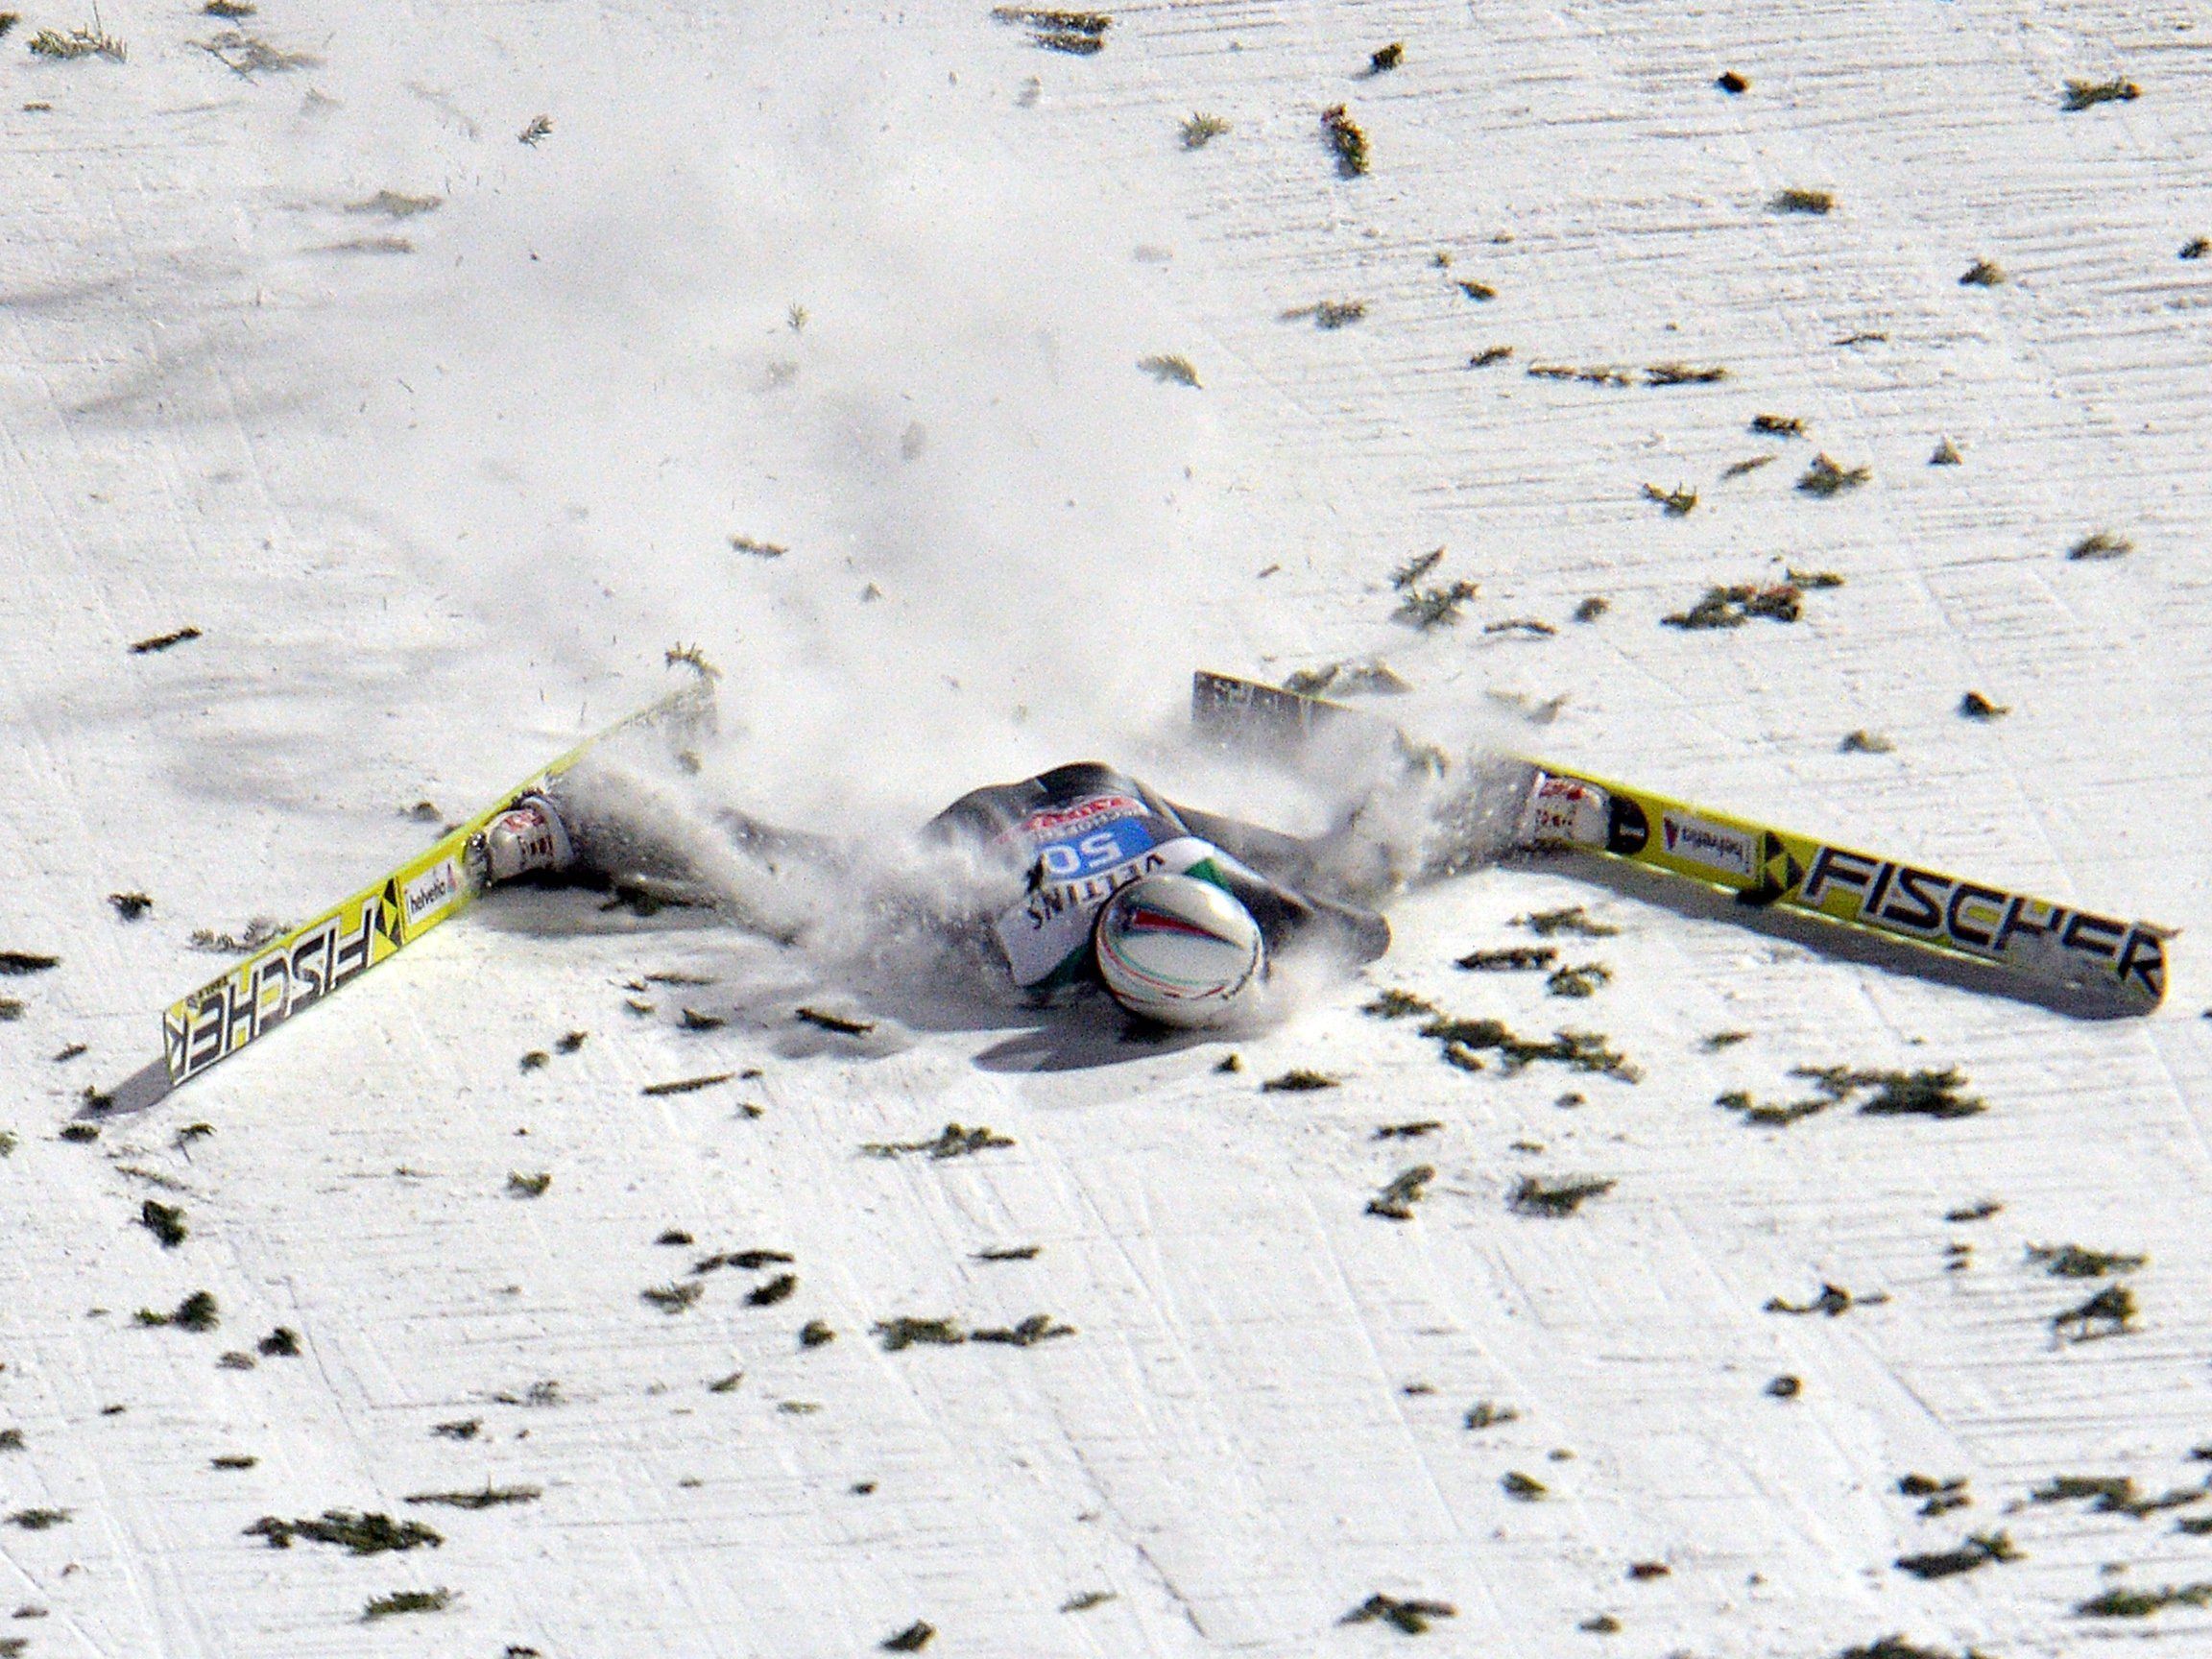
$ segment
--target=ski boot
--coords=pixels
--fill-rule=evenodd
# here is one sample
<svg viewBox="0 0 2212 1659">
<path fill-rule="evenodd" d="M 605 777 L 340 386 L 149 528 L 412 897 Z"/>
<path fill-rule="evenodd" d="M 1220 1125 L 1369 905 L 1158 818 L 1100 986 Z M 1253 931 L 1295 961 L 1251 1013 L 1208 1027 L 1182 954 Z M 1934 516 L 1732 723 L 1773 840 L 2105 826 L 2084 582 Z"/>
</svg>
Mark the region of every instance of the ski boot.
<svg viewBox="0 0 2212 1659">
<path fill-rule="evenodd" d="M 565 872 L 576 860 L 571 840 L 554 805 L 542 795 L 531 794 L 520 798 L 472 840 L 468 853 L 481 888 L 535 874 Z"/>
</svg>

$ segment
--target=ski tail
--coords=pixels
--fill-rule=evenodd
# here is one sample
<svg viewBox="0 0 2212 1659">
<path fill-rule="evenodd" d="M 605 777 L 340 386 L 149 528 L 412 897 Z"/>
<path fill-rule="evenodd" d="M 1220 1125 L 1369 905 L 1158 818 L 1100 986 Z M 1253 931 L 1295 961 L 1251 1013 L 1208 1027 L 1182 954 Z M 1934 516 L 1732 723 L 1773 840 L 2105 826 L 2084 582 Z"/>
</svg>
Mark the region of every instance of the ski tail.
<svg viewBox="0 0 2212 1659">
<path fill-rule="evenodd" d="M 1518 776 L 1519 803 L 1513 844 L 1521 849 L 1589 853 L 1727 891 L 1747 905 L 1811 917 L 1912 949 L 1984 965 L 2051 992 L 2062 992 L 2122 1013 L 2147 1014 L 2158 1008 L 2166 990 L 2168 927 L 2094 913 L 1791 832 L 1534 759 L 1510 761 L 1505 778 Z M 1193 722 L 1212 736 L 1292 754 L 1326 730 L 1350 722 L 1388 726 L 1374 715 L 1323 699 L 1203 671 L 1193 681 Z"/>
<path fill-rule="evenodd" d="M 1335 721 L 1388 723 L 1340 703 L 1207 670 L 1193 673 L 1191 721 L 1202 733 L 1226 744 L 1292 753 Z"/>
<path fill-rule="evenodd" d="M 1415 741 L 1399 727 L 1366 711 L 1315 695 L 1282 688 L 1201 669 L 1193 674 L 1191 718 L 1198 731 L 1217 741 L 1291 756 L 1327 733 L 1359 729 L 1394 745 L 1400 759 L 1409 768 L 1441 778 L 1452 765 L 1444 750 Z"/>
<path fill-rule="evenodd" d="M 486 829 L 523 796 L 542 792 L 602 744 L 637 728 L 660 728 L 678 742 L 712 731 L 716 704 L 711 681 L 703 677 L 586 740 L 535 773 L 393 871 L 267 944 L 219 976 L 173 1003 L 163 1014 L 163 1061 L 147 1068 L 108 1094 L 87 1096 L 94 1108 L 116 1112 L 152 1103 L 301 1014 L 473 903 L 489 886 L 482 843 Z"/>
</svg>

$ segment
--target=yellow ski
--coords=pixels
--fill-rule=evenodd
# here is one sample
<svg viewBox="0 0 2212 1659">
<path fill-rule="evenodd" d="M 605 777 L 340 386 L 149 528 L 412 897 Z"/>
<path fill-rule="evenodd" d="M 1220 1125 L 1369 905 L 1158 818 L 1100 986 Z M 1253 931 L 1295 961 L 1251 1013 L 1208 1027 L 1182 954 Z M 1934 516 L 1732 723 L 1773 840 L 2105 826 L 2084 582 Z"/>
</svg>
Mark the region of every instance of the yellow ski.
<svg viewBox="0 0 2212 1659">
<path fill-rule="evenodd" d="M 484 831 L 526 794 L 541 792 L 607 740 L 632 728 L 667 723 L 685 731 L 710 727 L 714 709 L 713 686 L 704 677 L 588 739 L 502 794 L 494 804 L 450 830 L 429 848 L 320 914 L 256 949 L 252 955 L 165 1009 L 162 1021 L 163 1056 L 113 1092 L 87 1095 L 95 1111 L 132 1110 L 150 1104 L 296 1017 L 473 903 L 486 889 L 480 851 Z"/>
<path fill-rule="evenodd" d="M 1784 830 L 1534 759 L 1518 757 L 1513 783 L 1524 791 L 1515 823 L 1519 847 L 1567 849 L 1602 855 L 1730 892 L 1743 902 L 1818 918 L 1914 949 L 1975 961 L 2137 1014 L 2154 1011 L 2165 994 L 2167 927 L 2097 914 Z M 1334 721 L 1369 721 L 1407 745 L 1398 729 L 1349 706 L 1202 670 L 1193 680 L 1193 723 L 1221 734 L 1256 733 L 1296 745 Z"/>
</svg>

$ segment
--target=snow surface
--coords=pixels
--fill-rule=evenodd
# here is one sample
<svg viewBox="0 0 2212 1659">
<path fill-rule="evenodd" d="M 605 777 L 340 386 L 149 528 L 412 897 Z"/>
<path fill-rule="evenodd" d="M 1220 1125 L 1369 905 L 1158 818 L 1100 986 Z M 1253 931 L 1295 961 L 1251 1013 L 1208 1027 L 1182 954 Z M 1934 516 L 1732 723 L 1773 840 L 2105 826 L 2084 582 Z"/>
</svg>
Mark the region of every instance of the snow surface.
<svg viewBox="0 0 2212 1659">
<path fill-rule="evenodd" d="M 2080 1616 L 2101 1591 L 2212 1579 L 2212 1545 L 2175 1521 L 2027 1499 L 2055 1475 L 2131 1475 L 2148 1496 L 2200 1484 L 2212 1415 L 2205 860 L 2211 267 L 2176 254 L 2212 228 L 2212 21 L 2168 4 L 1155 4 L 1119 9 L 1095 57 L 1044 51 L 987 9 L 274 1 L 236 25 L 147 0 L 108 0 L 127 61 L 33 58 L 26 37 L 88 20 L 38 5 L 1 48 L 0 949 L 58 954 L 0 1030 L 0 1515 L 69 1511 L 1 1534 L 0 1639 L 31 1655 L 849 1655 L 926 1621 L 934 1655 L 1830 1654 L 1895 1631 L 1942 1653 L 2074 1654 L 2119 1636 L 2212 1652 L 2212 1612 Z M 1379 653 L 1420 689 L 1392 711 L 1457 743 L 1489 734 L 1773 821 L 2184 930 L 2163 1015 L 2087 1024 L 1542 870 L 1497 869 L 1404 899 L 1389 957 L 1235 1046 L 1122 1045 L 1104 1022 L 901 1018 L 869 980 L 682 912 L 636 921 L 580 896 L 503 898 L 150 1113 L 62 1142 L 80 1094 L 153 1057 L 159 1007 L 220 967 L 189 935 L 307 914 L 424 844 L 415 802 L 456 815 L 659 688 L 673 643 L 719 662 L 729 718 L 705 786 L 763 813 L 887 842 L 962 788 L 1089 754 L 1296 829 L 1312 804 L 1209 765 L 1177 738 L 1191 666 L 1282 674 Z M 1412 1027 L 1358 1011 L 1390 985 L 1527 1032 L 1603 1030 L 1644 1078 L 1449 1068 Z M 1796 1064 L 1961 1068 L 1985 1115 L 1744 1125 L 1716 1095 L 1797 1096 Z M 1623 931 L 1569 950 L 1615 974 L 1587 1002 L 1451 966 L 1531 910 L 1582 902 Z M 2133 1334 L 2060 1344 L 2051 1318 L 2104 1283 L 2046 1277 L 2027 1244 L 2148 1252 Z M 1836 570 L 1797 625 L 1687 634 L 1659 625 L 1705 586 Z M 443 1547 L 366 1558 L 240 1530 L 338 1507 L 429 1522 Z M 1483 589 L 1456 629 L 1394 624 L 1389 571 L 1431 546 Z M 905 1314 L 991 1328 L 1046 1312 L 1077 1332 L 1041 1345 L 880 1348 L 870 1326 Z M 712 1251 L 789 1252 L 793 1296 L 752 1306 L 770 1274 L 720 1268 L 674 1313 L 643 1299 Z M 1890 1563 L 2001 1527 L 2023 1558 L 1926 1583 Z M 1667 389 L 1531 378 L 1527 368 L 1679 362 L 1730 377 Z M 1525 1174 L 1616 1181 L 1567 1219 L 1509 1209 Z M 1456 1607 L 1420 1637 L 1340 1619 L 1378 1591 Z M 863 1154 L 981 1123 L 1016 1143 L 951 1160 Z M 1338 102 L 1370 136 L 1372 172 L 1340 178 L 1319 121 Z M 1366 1214 L 1367 1199 L 1416 1162 L 1438 1171 L 1411 1222 Z M 305 61 L 239 73 L 203 47 L 234 27 Z M 1973 1506 L 1923 1521 L 1895 1482 L 1969 1476 Z M 1889 1300 L 1826 1318 L 1762 1311 L 1828 1283 Z M 1872 480 L 1827 501 L 1791 488 L 1816 449 Z M 204 1287 L 222 1310 L 214 1334 L 133 1324 Z M 542 1497 L 476 1512 L 404 1502 L 492 1483 Z M 2142 97 L 2065 113 L 2064 81 L 2121 75 Z M 1553 725 L 1516 729 L 1484 693 L 1568 699 Z M 445 1610 L 363 1622 L 371 1598 L 440 1587 Z M 793 1022 L 801 1001 L 882 1021 L 861 1039 Z M 147 1197 L 184 1209 L 179 1248 L 134 1223 Z M 218 1364 L 281 1324 L 303 1354 Z M 1826 217 L 1771 211 L 1782 188 L 1833 191 Z M 1339 1076 L 1333 1091 L 1263 1093 L 1292 1067 Z M 2101 528 L 2134 547 L 2104 563 L 2064 557 Z M 1802 442 L 1749 433 L 1756 412 L 1802 417 Z M 1186 356 L 1199 390 L 1139 371 L 1155 354 Z M 645 1084 L 728 1070 L 725 1086 L 647 1097 Z M 1197 151 L 1177 131 L 1196 110 L 1231 124 Z M 1956 714 L 1970 688 L 2012 709 L 1987 725 Z M 1642 486 L 1699 493 L 1670 518 Z"/>
</svg>

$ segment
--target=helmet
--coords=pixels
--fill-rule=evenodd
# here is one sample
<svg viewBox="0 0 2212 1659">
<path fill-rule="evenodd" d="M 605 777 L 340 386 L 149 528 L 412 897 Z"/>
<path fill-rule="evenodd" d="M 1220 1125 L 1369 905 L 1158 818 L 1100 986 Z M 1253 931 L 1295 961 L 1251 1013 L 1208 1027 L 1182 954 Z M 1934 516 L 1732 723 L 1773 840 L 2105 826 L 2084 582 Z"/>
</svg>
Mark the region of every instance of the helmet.
<svg viewBox="0 0 2212 1659">
<path fill-rule="evenodd" d="M 1146 878 L 1118 892 L 1101 909 L 1094 937 L 1094 953 L 1107 989 L 1129 1012 L 1165 1024 L 1195 1028 L 1226 1022 L 1261 974 L 1264 954 L 1261 928 L 1238 899 L 1214 883 L 1186 875 L 1161 874 Z"/>
</svg>

